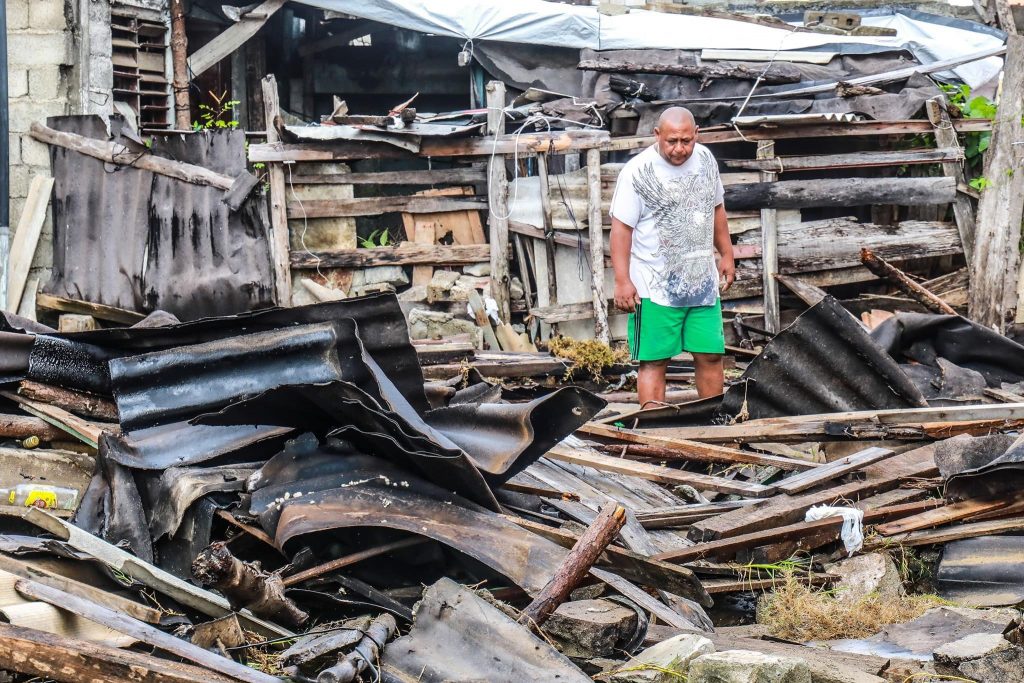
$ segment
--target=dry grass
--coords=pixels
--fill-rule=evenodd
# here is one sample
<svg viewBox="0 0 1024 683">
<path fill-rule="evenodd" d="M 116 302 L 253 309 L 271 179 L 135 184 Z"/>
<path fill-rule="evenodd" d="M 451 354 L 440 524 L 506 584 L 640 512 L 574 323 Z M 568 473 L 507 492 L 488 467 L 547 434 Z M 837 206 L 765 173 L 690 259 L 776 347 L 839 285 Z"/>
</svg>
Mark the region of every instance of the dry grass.
<svg viewBox="0 0 1024 683">
<path fill-rule="evenodd" d="M 284 670 L 280 660 L 280 647 L 275 649 L 273 644 L 257 645 L 246 649 L 246 664 L 250 667 L 267 674 L 280 677 L 284 676 Z M 250 644 L 264 642 L 263 638 L 257 633 L 245 630 L 246 642 Z"/>
<path fill-rule="evenodd" d="M 596 381 L 602 381 L 602 371 L 607 368 L 619 363 L 625 363 L 629 361 L 629 353 L 623 348 L 614 349 L 597 340 L 587 340 L 581 341 L 562 336 L 551 339 L 548 343 L 548 350 L 557 357 L 572 361 L 574 365 L 566 371 L 565 379 L 570 381 L 577 370 L 588 373 Z"/>
<path fill-rule="evenodd" d="M 800 642 L 846 638 L 862 638 L 875 634 L 888 625 L 910 621 L 920 616 L 930 608 L 950 604 L 935 596 L 924 595 L 895 598 L 872 594 L 858 600 L 837 600 L 830 591 L 810 587 L 789 573 L 785 581 L 760 599 L 757 608 L 757 622 L 768 627 L 773 636 Z"/>
</svg>

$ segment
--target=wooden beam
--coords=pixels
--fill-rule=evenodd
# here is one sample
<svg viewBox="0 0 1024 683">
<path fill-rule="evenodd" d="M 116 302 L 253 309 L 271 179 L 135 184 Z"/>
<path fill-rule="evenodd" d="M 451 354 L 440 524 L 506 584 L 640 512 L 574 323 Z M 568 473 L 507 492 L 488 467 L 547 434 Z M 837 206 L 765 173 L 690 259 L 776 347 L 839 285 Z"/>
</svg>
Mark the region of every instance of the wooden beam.
<svg viewBox="0 0 1024 683">
<path fill-rule="evenodd" d="M 774 493 L 775 488 L 763 485 L 738 481 L 639 462 L 627 461 L 612 457 L 580 451 L 557 445 L 544 456 L 550 459 L 594 468 L 598 470 L 625 474 L 648 480 L 666 484 L 681 484 L 693 486 L 698 489 L 739 495 L 756 498 L 768 497 Z"/>
<path fill-rule="evenodd" d="M 764 171 L 770 171 L 781 174 L 793 171 L 823 170 L 879 167 L 943 163 L 944 175 L 953 176 L 952 169 L 946 169 L 947 165 L 959 168 L 958 162 L 964 160 L 963 152 L 956 148 L 948 148 L 940 142 L 940 149 L 929 149 L 890 151 L 876 151 L 802 156 L 787 156 L 748 160 L 723 160 L 723 164 L 730 168 Z M 952 136 L 956 134 L 951 125 L 949 131 Z"/>
<path fill-rule="evenodd" d="M 580 248 L 588 252 L 590 251 L 590 240 L 585 238 L 581 239 L 576 236 L 563 233 L 555 230 L 551 240 L 553 243 L 574 248 Z M 530 225 L 513 221 L 509 221 L 509 230 L 511 232 L 541 240 L 548 240 L 544 230 Z M 610 258 L 610 247 L 604 246 L 603 251 L 603 255 L 605 259 Z"/>
<path fill-rule="evenodd" d="M 673 459 L 687 459 L 699 462 L 709 462 L 727 464 L 748 464 L 775 467 L 785 471 L 816 470 L 817 464 L 784 457 L 757 453 L 681 439 L 675 439 L 594 423 L 587 423 L 578 429 L 577 433 L 589 436 L 610 439 L 627 443 L 658 447 L 663 451 L 673 454 Z"/>
<path fill-rule="evenodd" d="M 984 513 L 996 511 L 1013 506 L 1020 499 L 1007 497 L 993 500 L 967 499 L 946 504 L 939 508 L 928 510 L 912 516 L 877 526 L 875 530 L 882 536 L 892 536 L 903 533 L 939 526 L 958 521 Z"/>
<path fill-rule="evenodd" d="M 98 443 L 102 434 L 113 429 L 118 429 L 117 425 L 102 426 L 79 417 L 63 409 L 56 406 L 29 399 L 14 392 L 3 390 L 0 395 L 17 403 L 24 410 L 65 431 L 93 448 L 98 448 Z"/>
<path fill-rule="evenodd" d="M 292 179 L 293 185 L 322 184 L 354 185 L 359 184 L 384 185 L 424 185 L 431 186 L 443 184 L 468 185 L 485 183 L 487 179 L 486 173 L 482 168 L 471 167 L 467 168 L 418 170 L 317 174 L 294 173 Z"/>
<path fill-rule="evenodd" d="M 6 310 L 16 314 L 19 309 L 31 265 L 35 255 L 39 239 L 45 220 L 54 181 L 52 177 L 35 175 L 31 183 L 28 195 L 11 244 L 8 261 Z"/>
<path fill-rule="evenodd" d="M 800 473 L 787 478 L 777 484 L 779 491 L 792 495 L 802 492 L 884 459 L 894 456 L 896 452 L 883 448 L 871 447 L 816 468 L 810 471 Z"/>
<path fill-rule="evenodd" d="M 956 155 L 958 157 L 943 161 L 942 166 L 943 175 L 955 178 L 958 186 L 967 185 L 968 181 L 965 175 L 962 161 L 963 155 L 958 136 L 943 100 L 939 97 L 926 101 L 926 109 L 929 120 L 934 130 L 937 152 Z M 969 196 L 958 191 L 953 206 L 955 219 L 962 242 L 964 254 L 968 264 L 972 263 L 976 228 L 974 207 Z"/>
<path fill-rule="evenodd" d="M 778 272 L 778 228 L 776 210 L 771 208 L 761 208 L 760 212 L 761 232 L 762 286 L 765 330 L 771 334 L 776 334 L 781 330 L 778 284 L 774 277 Z M 771 141 L 758 141 L 756 156 L 761 160 L 771 160 L 774 156 L 775 143 Z M 777 173 L 762 170 L 760 179 L 764 183 L 770 183 L 777 180 Z"/>
<path fill-rule="evenodd" d="M 0 669 L 65 683 L 103 682 L 108 683 L 193 683 L 198 680 L 213 683 L 228 683 L 237 679 L 221 676 L 208 669 L 180 663 L 135 651 L 116 648 L 97 642 L 56 635 L 33 629 L 0 623 Z"/>
<path fill-rule="evenodd" d="M 813 306 L 829 295 L 824 290 L 797 277 L 775 273 L 775 279 L 783 284 L 809 306 Z"/>
<path fill-rule="evenodd" d="M 890 536 L 873 543 L 866 544 L 866 549 L 872 549 L 891 545 L 912 546 L 943 544 L 962 539 L 1016 532 L 1024 530 L 1024 517 L 1012 517 L 1014 518 L 992 520 L 988 521 L 954 525 L 950 527 L 932 530 L 916 531 Z"/>
<path fill-rule="evenodd" d="M 387 196 L 347 199 L 291 201 L 287 203 L 288 219 L 300 218 L 375 216 L 384 213 L 395 213 L 399 212 L 419 214 L 467 210 L 483 210 L 488 205 L 482 200 L 468 197 L 452 198 L 416 196 Z"/>
<path fill-rule="evenodd" d="M 489 214 L 488 219 L 490 251 L 490 269 L 491 295 L 497 305 L 497 316 L 503 322 L 510 323 L 510 283 L 508 245 L 508 220 L 510 213 L 508 199 L 508 186 L 504 156 L 492 155 L 488 162 L 488 182 Z M 505 84 L 500 81 L 491 81 L 486 85 L 487 121 L 487 132 L 499 142 L 505 128 Z"/>
<path fill-rule="evenodd" d="M 36 304 L 38 308 L 61 312 L 88 315 L 99 319 L 126 325 L 133 325 L 143 320 L 146 316 L 140 313 L 107 305 L 70 299 L 38 292 L 36 296 Z"/>
<path fill-rule="evenodd" d="M 610 339 L 605 291 L 604 241 L 601 204 L 600 151 L 596 149 L 587 150 L 588 216 L 588 229 L 590 245 L 590 255 L 591 285 L 595 339 L 605 344 L 609 343 Z"/>
<path fill-rule="evenodd" d="M 991 183 L 982 191 L 978 206 L 976 244 L 971 266 L 968 302 L 969 317 L 977 323 L 1002 331 L 1005 327 L 1006 315 L 1016 304 L 1016 289 L 1020 261 L 1019 246 L 1024 205 L 1024 173 L 1020 172 L 1024 158 L 1024 128 L 1020 125 L 1024 110 L 1024 37 L 1012 33 L 1007 39 L 1008 50 L 1003 71 L 1002 94 L 989 148 L 986 153 L 983 176 Z"/>
<path fill-rule="evenodd" d="M 605 59 L 580 60 L 576 68 L 580 70 L 609 73 L 646 74 L 658 74 L 688 77 L 707 81 L 720 78 L 744 80 L 757 80 L 766 84 L 781 84 L 796 83 L 801 80 L 801 73 L 798 69 L 787 64 L 774 64 L 770 68 L 752 67 L 741 64 L 725 64 L 710 62 L 683 64 L 674 64 L 659 62 L 633 62 L 625 60 Z"/>
<path fill-rule="evenodd" d="M 188 59 L 188 65 L 194 79 L 198 77 L 233 52 L 259 31 L 271 16 L 285 4 L 286 0 L 266 0 L 262 4 L 242 15 L 239 21 L 221 32 L 191 55 Z"/>
<path fill-rule="evenodd" d="M 280 306 L 291 306 L 292 286 L 289 265 L 290 241 L 286 203 L 286 188 L 283 167 L 279 164 L 270 164 L 267 169 L 270 196 L 271 242 L 271 254 L 274 270 L 275 302 Z M 275 76 L 271 73 L 261 81 L 268 144 L 279 143 L 279 135 L 277 125 L 280 112 L 278 90 Z"/>
<path fill-rule="evenodd" d="M 1017 30 L 1013 14 L 1011 10 L 1011 6 L 1008 0 L 994 0 L 994 7 L 999 26 L 1003 31 L 1011 35 L 1017 35 Z"/>
<path fill-rule="evenodd" d="M 436 244 L 426 245 L 403 243 L 395 247 L 386 247 L 326 250 L 315 252 L 295 251 L 291 253 L 291 267 L 296 269 L 309 268 L 358 268 L 383 265 L 408 265 L 427 264 L 436 266 L 445 265 L 458 265 L 489 262 L 490 254 L 489 245 L 444 245 Z"/>
<path fill-rule="evenodd" d="M 227 191 L 231 189 L 235 182 L 235 178 L 212 171 L 204 167 L 186 163 L 155 155 L 146 150 L 139 152 L 128 150 L 125 146 L 113 141 L 99 140 L 72 133 L 57 131 L 38 122 L 33 122 L 30 127 L 30 135 L 38 141 L 72 150 L 108 163 L 134 167 L 189 183 L 213 187 Z"/>
<path fill-rule="evenodd" d="M 956 197 L 956 183 L 953 178 L 943 177 L 923 178 L 855 178 L 799 180 L 729 185 L 725 187 L 725 205 L 731 211 L 768 208 L 846 207 L 860 205 L 893 204 L 906 206 L 951 203 Z"/>
<path fill-rule="evenodd" d="M 175 108 L 175 124 L 177 128 L 186 130 L 192 128 L 189 91 L 189 78 L 187 58 L 186 10 L 184 0 L 171 0 L 169 9 L 171 18 L 171 32 L 170 45 L 172 68 L 173 97 Z"/>
<path fill-rule="evenodd" d="M 876 255 L 869 248 L 861 248 L 861 261 L 870 271 L 879 277 L 888 280 L 934 313 L 949 315 L 957 315 L 956 311 L 944 301 L 910 278 L 902 271 Z"/>
</svg>

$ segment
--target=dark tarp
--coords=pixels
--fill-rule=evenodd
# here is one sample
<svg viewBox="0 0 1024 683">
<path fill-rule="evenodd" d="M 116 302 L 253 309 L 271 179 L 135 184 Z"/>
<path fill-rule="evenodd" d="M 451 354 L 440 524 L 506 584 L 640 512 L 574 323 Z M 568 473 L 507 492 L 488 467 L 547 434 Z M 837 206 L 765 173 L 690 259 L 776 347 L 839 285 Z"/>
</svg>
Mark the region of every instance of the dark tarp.
<svg viewBox="0 0 1024 683">
<path fill-rule="evenodd" d="M 106 163 L 74 151 L 55 146 L 50 148 L 54 179 L 54 251 L 52 277 L 42 290 L 48 294 L 135 310 L 164 309 L 187 321 L 209 315 L 225 315 L 273 305 L 273 281 L 266 199 L 255 192 L 233 213 L 222 201 L 224 190 L 181 181 L 126 165 Z M 233 178 L 244 172 L 246 163 L 244 131 L 234 130 L 155 138 L 150 150 L 121 135 L 122 120 L 112 118 L 113 139 L 124 146 L 123 158 L 130 161 L 133 156 L 149 152 L 179 161 L 200 165 Z M 46 124 L 55 129 L 105 141 L 111 139 L 102 120 L 95 116 L 51 117 Z"/>
</svg>

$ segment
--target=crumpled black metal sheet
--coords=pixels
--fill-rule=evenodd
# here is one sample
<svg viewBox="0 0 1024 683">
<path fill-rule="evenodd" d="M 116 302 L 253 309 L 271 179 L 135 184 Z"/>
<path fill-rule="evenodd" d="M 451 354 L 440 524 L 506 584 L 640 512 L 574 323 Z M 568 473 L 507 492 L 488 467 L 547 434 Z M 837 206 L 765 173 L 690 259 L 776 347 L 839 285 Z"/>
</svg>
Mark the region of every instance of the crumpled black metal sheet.
<svg viewBox="0 0 1024 683">
<path fill-rule="evenodd" d="M 954 500 L 969 498 L 1001 498 L 1015 496 L 1024 489 L 1024 445 L 1015 447 L 1006 445 L 1007 436 L 1003 439 L 988 436 L 990 447 L 987 454 L 983 452 L 972 459 L 977 463 L 987 455 L 991 458 L 987 463 L 950 475 L 945 482 L 945 494 L 947 498 Z"/>
<path fill-rule="evenodd" d="M 175 536 L 187 511 L 200 498 L 210 494 L 243 491 L 248 478 L 257 471 L 262 463 L 245 463 L 237 465 L 225 465 L 214 467 L 174 467 L 166 469 L 159 477 L 150 476 L 145 483 L 143 491 L 146 499 L 146 514 L 151 535 L 155 542 L 168 535 Z"/>
<path fill-rule="evenodd" d="M 894 317 L 887 319 L 872 331 L 871 337 L 874 342 L 895 358 L 903 362 L 911 361 L 938 368 L 938 359 L 943 358 L 958 366 L 981 373 L 990 387 L 999 388 L 1002 382 L 1015 383 L 1024 380 L 1024 346 L 990 329 L 959 316 L 912 313 L 897 313 Z"/>
<path fill-rule="evenodd" d="M 184 319 L 235 313 L 273 304 L 272 269 L 266 199 L 257 193 L 250 196 L 239 211 L 231 212 L 221 200 L 225 191 L 165 177 L 127 165 L 113 165 L 68 149 L 51 147 L 54 184 L 54 254 L 52 274 L 43 291 L 59 296 L 135 310 L 162 308 Z M 200 165 L 233 177 L 245 170 L 244 132 L 226 131 L 156 139 L 148 150 L 120 135 L 122 119 L 111 117 L 113 139 L 124 146 L 123 156 L 129 161 L 138 153 L 151 153 Z M 110 139 L 103 121 L 95 116 L 50 117 L 47 122 L 51 128 L 102 140 Z"/>
<path fill-rule="evenodd" d="M 988 536 L 959 540 L 945 545 L 936 575 L 938 592 L 940 596 L 957 604 L 972 607 L 993 607 L 1015 605 L 1024 600 L 1024 564 L 1021 560 L 1024 555 L 1024 536 Z"/>
<path fill-rule="evenodd" d="M 283 440 L 292 430 L 288 428 L 269 426 L 245 426 L 227 427 L 196 425 L 181 422 L 136 431 L 130 434 L 104 434 L 101 438 L 109 458 L 132 469 L 149 470 L 162 470 L 169 467 L 186 466 L 219 459 L 244 450 L 249 458 L 269 457 L 278 451 Z"/>
<path fill-rule="evenodd" d="M 793 324 L 778 333 L 749 365 L 741 381 L 729 388 L 723 399 L 720 414 L 732 419 L 745 409 L 750 419 L 848 411 L 902 409 L 926 405 L 924 397 L 888 353 L 871 339 L 861 325 L 830 295 L 795 319 Z"/>
<path fill-rule="evenodd" d="M 556 649 L 467 588 L 445 577 L 426 589 L 414 612 L 414 624 L 409 634 L 390 643 L 383 651 L 381 672 L 384 683 L 445 683 L 455 681 L 557 681 L 561 683 L 587 683 L 591 679 Z"/>
</svg>

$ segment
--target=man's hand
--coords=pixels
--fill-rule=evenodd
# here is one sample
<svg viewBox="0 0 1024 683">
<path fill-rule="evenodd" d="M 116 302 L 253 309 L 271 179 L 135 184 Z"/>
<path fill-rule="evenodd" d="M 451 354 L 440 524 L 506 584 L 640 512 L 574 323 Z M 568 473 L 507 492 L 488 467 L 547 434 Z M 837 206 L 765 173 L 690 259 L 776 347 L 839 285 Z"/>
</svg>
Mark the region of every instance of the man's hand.
<svg viewBox="0 0 1024 683">
<path fill-rule="evenodd" d="M 720 278 L 725 280 L 725 284 L 722 288 L 722 292 L 727 291 L 734 281 L 735 277 L 735 266 L 733 257 L 730 255 L 721 257 L 718 263 L 718 271 Z"/>
<path fill-rule="evenodd" d="M 614 291 L 614 301 L 617 308 L 623 311 L 629 312 L 633 312 L 640 302 L 640 298 L 634 285 L 628 278 L 624 280 L 616 280 Z"/>
</svg>

